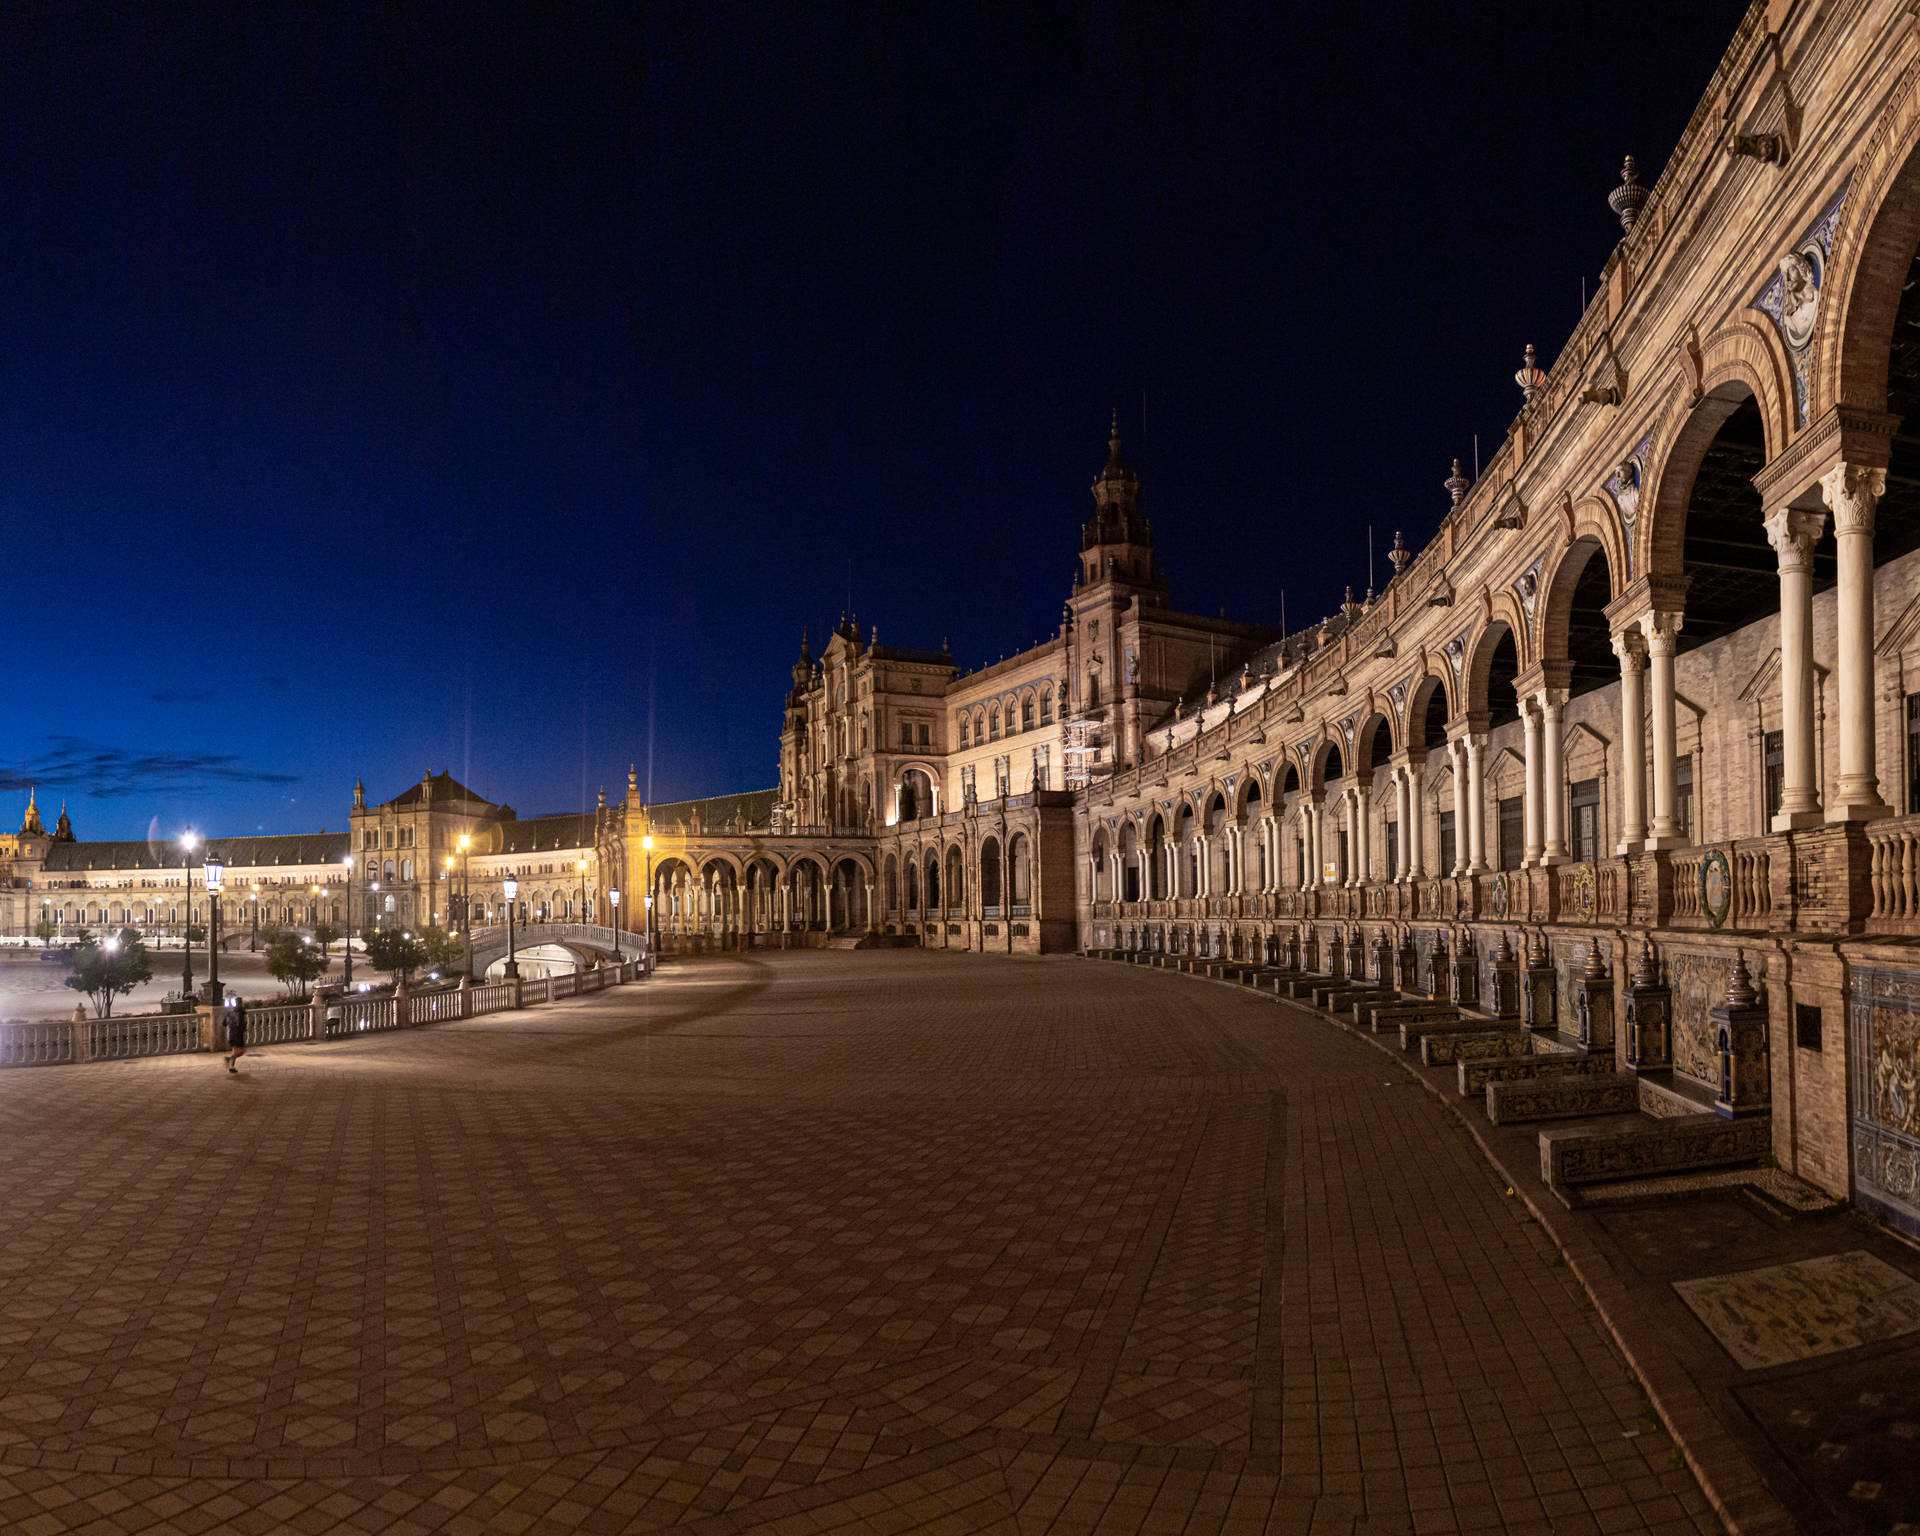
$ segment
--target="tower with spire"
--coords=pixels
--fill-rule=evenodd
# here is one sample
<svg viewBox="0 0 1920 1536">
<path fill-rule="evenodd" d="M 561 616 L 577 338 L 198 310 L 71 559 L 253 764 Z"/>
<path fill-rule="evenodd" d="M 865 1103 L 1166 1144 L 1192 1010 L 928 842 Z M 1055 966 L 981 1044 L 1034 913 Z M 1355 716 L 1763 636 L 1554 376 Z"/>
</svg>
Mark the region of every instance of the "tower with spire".
<svg viewBox="0 0 1920 1536">
<path fill-rule="evenodd" d="M 1080 568 L 1076 577 L 1076 589 L 1082 590 L 1110 581 L 1135 589 L 1164 593 L 1164 585 L 1155 569 L 1151 528 L 1140 508 L 1139 476 L 1124 458 L 1116 410 L 1110 428 L 1108 458 L 1091 486 L 1096 511 L 1083 526 Z"/>
<path fill-rule="evenodd" d="M 30 788 L 29 802 L 20 832 L 21 836 L 36 835 L 46 835 L 40 814 L 37 808 L 36 788 Z"/>
</svg>

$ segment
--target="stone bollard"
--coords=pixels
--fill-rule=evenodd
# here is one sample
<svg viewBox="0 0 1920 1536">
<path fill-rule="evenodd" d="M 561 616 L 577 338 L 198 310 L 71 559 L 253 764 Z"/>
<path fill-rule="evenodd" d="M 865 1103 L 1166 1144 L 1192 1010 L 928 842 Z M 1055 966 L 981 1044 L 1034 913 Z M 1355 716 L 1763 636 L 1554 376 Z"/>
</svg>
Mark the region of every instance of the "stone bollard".
<svg viewBox="0 0 1920 1536">
<path fill-rule="evenodd" d="M 1522 1017 L 1525 1028 L 1540 1033 L 1553 1033 L 1557 1031 L 1557 974 L 1552 963 L 1542 934 L 1529 935 L 1525 969 L 1522 978 Z"/>
<path fill-rule="evenodd" d="M 198 1016 L 199 1049 L 208 1052 L 217 1051 L 224 1043 L 219 1034 L 221 1010 L 208 1006 L 200 1006 L 194 1010 Z"/>
<path fill-rule="evenodd" d="M 71 1058 L 76 1064 L 91 1060 L 91 1044 L 86 1011 L 84 1004 L 77 1004 L 72 1017 L 72 1045 Z"/>
<path fill-rule="evenodd" d="M 1492 958 L 1492 995 L 1489 1000 L 1490 1010 L 1494 1017 L 1503 1021 L 1512 1021 L 1520 1016 L 1520 972 L 1519 959 L 1512 946 L 1509 935 L 1503 931 L 1499 945 Z"/>
<path fill-rule="evenodd" d="M 315 1041 L 324 1041 L 327 1036 L 327 1010 L 325 998 L 316 993 L 311 1000 L 310 1038 Z"/>
<path fill-rule="evenodd" d="M 1578 1039 L 1581 1047 L 1590 1051 L 1611 1050 L 1613 1046 L 1613 980 L 1600 953 L 1596 936 L 1590 940 L 1587 958 L 1575 985 L 1575 1001 L 1578 1014 Z"/>
<path fill-rule="evenodd" d="M 1671 990 L 1663 984 L 1649 944 L 1643 939 L 1641 951 L 1632 974 L 1632 981 L 1626 992 L 1625 1014 L 1627 1070 L 1634 1073 L 1665 1068 L 1671 1065 Z"/>
<path fill-rule="evenodd" d="M 1764 1114 L 1770 1110 L 1770 1054 L 1767 1005 L 1756 993 L 1742 953 L 1738 951 L 1724 1002 L 1709 1011 L 1720 1062 L 1721 1085 L 1714 1109 L 1724 1117 Z"/>
</svg>

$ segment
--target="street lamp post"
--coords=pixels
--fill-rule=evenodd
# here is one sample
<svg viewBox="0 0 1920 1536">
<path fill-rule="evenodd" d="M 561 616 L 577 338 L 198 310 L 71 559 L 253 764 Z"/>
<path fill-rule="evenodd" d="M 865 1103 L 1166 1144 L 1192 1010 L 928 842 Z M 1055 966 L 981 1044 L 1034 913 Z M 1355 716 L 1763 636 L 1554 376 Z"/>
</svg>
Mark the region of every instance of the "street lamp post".
<svg viewBox="0 0 1920 1536">
<path fill-rule="evenodd" d="M 207 1006 L 217 1007 L 221 1005 L 223 991 L 218 972 L 220 907 L 219 899 L 224 883 L 224 861 L 216 854 L 209 852 L 204 859 L 203 875 L 210 902 L 208 935 L 209 943 L 209 959 L 208 978 L 203 991 L 203 999 Z"/>
<path fill-rule="evenodd" d="M 589 922 L 586 906 L 586 873 L 588 866 L 588 861 L 582 858 L 577 861 L 577 866 L 580 877 L 580 921 L 584 923 Z"/>
<path fill-rule="evenodd" d="M 183 852 L 182 864 L 185 893 L 185 920 L 182 928 L 183 946 L 182 1001 L 184 1005 L 191 1006 L 193 990 L 191 959 L 191 855 L 199 840 L 193 832 L 182 834 L 180 841 Z"/>
<path fill-rule="evenodd" d="M 613 925 L 614 959 L 618 964 L 622 958 L 620 948 L 618 919 L 621 893 L 617 888 L 609 888 L 608 897 L 612 907 Z"/>
<path fill-rule="evenodd" d="M 503 976 L 508 979 L 517 979 L 518 975 L 514 933 L 515 907 L 519 881 L 510 875 L 503 879 L 503 889 L 506 901 L 509 933 L 509 954 L 503 970 Z"/>
<path fill-rule="evenodd" d="M 354 886 L 354 857 L 350 853 L 343 859 L 346 872 L 346 893 L 344 960 L 343 986 L 351 990 L 353 953 L 352 946 L 352 901 Z"/>
<path fill-rule="evenodd" d="M 652 853 L 654 846 L 654 837 L 650 833 L 643 836 L 642 842 L 646 858 L 646 888 L 644 896 L 644 941 L 645 951 L 649 956 L 655 952 L 655 905 L 654 882 L 652 872 Z"/>
<path fill-rule="evenodd" d="M 251 919 L 250 925 L 249 953 L 257 953 L 257 945 L 260 885 L 256 882 L 252 885 L 249 898 Z"/>
<path fill-rule="evenodd" d="M 471 835 L 462 834 L 458 841 L 462 866 L 462 891 L 463 921 L 467 932 L 466 953 L 466 970 L 469 983 L 473 978 L 473 929 L 474 923 L 471 892 L 470 859 Z"/>
</svg>

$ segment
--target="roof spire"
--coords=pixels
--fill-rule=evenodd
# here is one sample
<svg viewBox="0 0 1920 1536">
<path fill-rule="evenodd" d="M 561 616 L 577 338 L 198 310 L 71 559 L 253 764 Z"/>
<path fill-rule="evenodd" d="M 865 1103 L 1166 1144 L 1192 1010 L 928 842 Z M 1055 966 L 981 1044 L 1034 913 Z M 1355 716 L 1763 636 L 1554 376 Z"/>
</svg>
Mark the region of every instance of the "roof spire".
<svg viewBox="0 0 1920 1536">
<path fill-rule="evenodd" d="M 1121 461 L 1121 439 L 1118 424 L 1116 405 L 1112 412 L 1109 441 L 1110 455 L 1109 462 L 1117 463 Z"/>
</svg>

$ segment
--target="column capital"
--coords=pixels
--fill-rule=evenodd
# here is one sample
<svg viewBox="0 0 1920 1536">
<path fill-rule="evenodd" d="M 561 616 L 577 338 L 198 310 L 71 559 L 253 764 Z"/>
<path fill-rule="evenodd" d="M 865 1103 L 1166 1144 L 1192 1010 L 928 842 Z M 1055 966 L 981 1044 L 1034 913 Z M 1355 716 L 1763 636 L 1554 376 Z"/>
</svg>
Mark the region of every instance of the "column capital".
<svg viewBox="0 0 1920 1536">
<path fill-rule="evenodd" d="M 1611 635 L 1611 645 L 1614 653 L 1619 660 L 1622 673 L 1639 672 L 1644 668 L 1647 654 L 1647 645 L 1644 635 L 1637 626 L 1631 626 Z"/>
<path fill-rule="evenodd" d="M 1514 682 L 1516 696 L 1524 699 L 1536 697 L 1548 692 L 1557 693 L 1563 703 L 1572 682 L 1572 663 L 1570 659 L 1544 659 L 1519 673 Z"/>
<path fill-rule="evenodd" d="M 1825 528 L 1826 514 L 1821 510 L 1784 506 L 1769 514 L 1763 524 L 1769 540 L 1778 557 L 1779 569 L 1782 573 L 1811 571 L 1812 546 L 1817 543 Z"/>
<path fill-rule="evenodd" d="M 1645 636 L 1649 654 L 1654 657 L 1671 657 L 1677 653 L 1677 638 L 1683 627 L 1684 616 L 1676 612 L 1664 612 L 1656 610 L 1643 615 L 1637 622 Z"/>
<path fill-rule="evenodd" d="M 1872 535 L 1876 505 L 1886 488 L 1886 469 L 1841 462 L 1819 478 L 1822 496 L 1834 515 L 1836 537 L 1861 533 Z"/>
<path fill-rule="evenodd" d="M 1676 623 L 1685 610 L 1685 596 L 1691 580 L 1683 575 L 1642 575 L 1606 605 L 1605 612 L 1612 629 L 1616 631 L 1641 627 L 1648 613 L 1673 615 Z"/>
<path fill-rule="evenodd" d="M 1889 462 L 1893 434 L 1901 417 L 1839 402 L 1798 432 L 1752 479 L 1765 504 L 1788 503 L 1812 488 L 1835 464 L 1844 461 L 1853 465 L 1884 466 Z"/>
</svg>

